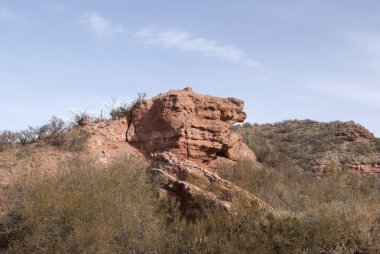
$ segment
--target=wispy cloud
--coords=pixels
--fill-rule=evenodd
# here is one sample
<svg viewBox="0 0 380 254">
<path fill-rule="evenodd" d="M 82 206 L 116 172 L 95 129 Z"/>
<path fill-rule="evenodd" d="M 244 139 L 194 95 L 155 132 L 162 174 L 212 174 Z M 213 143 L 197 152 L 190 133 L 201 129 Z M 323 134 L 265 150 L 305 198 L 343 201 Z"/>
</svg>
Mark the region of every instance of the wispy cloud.
<svg viewBox="0 0 380 254">
<path fill-rule="evenodd" d="M 187 31 L 171 28 L 160 29 L 154 28 L 146 28 L 133 33 L 129 33 L 129 35 L 133 36 L 146 45 L 157 46 L 166 49 L 173 49 L 196 52 L 208 57 L 213 57 L 225 60 L 234 63 L 244 64 L 249 67 L 259 67 L 261 64 L 248 57 L 243 51 L 235 47 L 223 45 L 217 41 L 201 37 L 197 37 Z M 89 12 L 82 15 L 79 22 L 91 30 L 100 38 L 122 33 L 127 31 L 122 24 L 114 24 L 112 20 L 106 18 L 101 16 L 95 12 Z"/>
<path fill-rule="evenodd" d="M 251 67 L 258 67 L 260 64 L 246 56 L 242 50 L 234 47 L 222 45 L 216 41 L 200 37 L 196 37 L 188 32 L 172 28 L 162 29 L 148 28 L 150 29 L 143 29 L 134 35 L 141 40 L 145 44 L 154 46 L 158 46 L 164 49 L 172 48 L 180 50 L 197 52 L 206 56 L 215 57 L 235 63 L 241 63 Z"/>
<path fill-rule="evenodd" d="M 12 15 L 9 9 L 4 6 L 0 6 L 0 19 L 9 19 L 13 16 Z"/>
<path fill-rule="evenodd" d="M 380 88 L 367 85 L 358 84 L 347 82 L 324 82 L 322 83 L 314 84 L 310 86 L 313 90 L 323 94 L 329 96 L 346 100 L 368 106 L 373 108 L 380 109 Z"/>
<path fill-rule="evenodd" d="M 95 33 L 98 38 L 103 37 L 110 36 L 116 34 L 121 33 L 124 31 L 124 27 L 120 24 L 115 24 L 110 20 L 101 16 L 98 14 L 94 12 L 90 12 L 82 15 L 80 19 L 80 23 L 83 24 Z"/>
</svg>

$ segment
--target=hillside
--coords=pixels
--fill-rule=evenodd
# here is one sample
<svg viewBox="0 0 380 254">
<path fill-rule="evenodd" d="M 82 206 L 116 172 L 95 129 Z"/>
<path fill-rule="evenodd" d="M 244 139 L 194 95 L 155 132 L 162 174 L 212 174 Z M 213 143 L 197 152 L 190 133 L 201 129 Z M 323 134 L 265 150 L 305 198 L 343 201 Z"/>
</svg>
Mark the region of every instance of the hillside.
<svg viewBox="0 0 380 254">
<path fill-rule="evenodd" d="M 257 156 L 259 161 L 269 164 L 282 163 L 275 161 L 285 157 L 291 160 L 295 164 L 306 170 L 322 173 L 333 169 L 333 167 L 344 170 L 353 169 L 365 174 L 375 173 L 376 174 L 380 173 L 380 139 L 376 137 L 364 127 L 353 122 L 336 122 L 324 123 L 308 120 L 295 120 L 291 121 L 285 121 L 273 124 L 246 124 L 237 128 L 242 135 L 245 143 L 254 151 Z"/>
<path fill-rule="evenodd" d="M 0 252 L 7 253 L 266 253 L 380 253 L 380 219 L 379 142 L 367 129 L 352 122 L 319 123 L 312 121 L 290 121 L 263 125 L 252 124 L 234 125 L 245 120 L 244 101 L 234 98 L 222 98 L 195 93 L 190 87 L 180 90 L 173 90 L 148 99 L 141 95 L 133 102 L 112 109 L 110 119 L 91 117 L 84 113 L 76 115 L 70 124 L 54 117 L 45 125 L 18 132 L 0 132 Z"/>
</svg>

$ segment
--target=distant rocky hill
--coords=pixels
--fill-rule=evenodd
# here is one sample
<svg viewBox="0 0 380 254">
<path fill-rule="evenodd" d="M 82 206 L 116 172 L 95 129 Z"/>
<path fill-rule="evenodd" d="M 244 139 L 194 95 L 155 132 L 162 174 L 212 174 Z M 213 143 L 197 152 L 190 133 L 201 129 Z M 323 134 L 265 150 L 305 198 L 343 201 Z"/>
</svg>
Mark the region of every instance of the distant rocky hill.
<svg viewBox="0 0 380 254">
<path fill-rule="evenodd" d="M 364 174 L 380 174 L 380 139 L 376 137 L 364 127 L 354 122 L 336 122 L 324 123 L 308 120 L 290 120 L 272 124 L 246 124 L 236 127 L 243 137 L 244 141 L 256 154 L 259 161 L 269 164 L 280 164 L 282 159 L 286 159 L 290 160 L 297 165 L 307 170 L 315 171 L 320 173 L 339 168 L 342 169 L 354 169 Z"/>
</svg>

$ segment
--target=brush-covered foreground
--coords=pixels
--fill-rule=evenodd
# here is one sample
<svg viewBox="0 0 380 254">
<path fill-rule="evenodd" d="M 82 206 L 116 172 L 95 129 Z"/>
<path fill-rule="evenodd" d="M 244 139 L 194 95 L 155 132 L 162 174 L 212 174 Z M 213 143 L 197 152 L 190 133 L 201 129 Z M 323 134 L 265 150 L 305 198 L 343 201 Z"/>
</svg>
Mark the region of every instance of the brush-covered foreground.
<svg viewBox="0 0 380 254">
<path fill-rule="evenodd" d="M 242 161 L 234 168 L 220 167 L 218 173 L 253 192 L 273 206 L 276 211 L 271 214 L 263 214 L 254 208 L 244 208 L 238 205 L 235 213 L 228 217 L 211 204 L 201 199 L 197 200 L 201 205 L 197 221 L 188 221 L 179 214 L 176 201 L 170 200 L 159 200 L 153 183 L 146 174 L 146 170 L 149 166 L 131 157 L 111 166 L 99 167 L 90 161 L 72 157 L 67 163 L 63 164 L 55 174 L 47 176 L 35 168 L 20 176 L 6 190 L 8 199 L 12 201 L 11 212 L 1 222 L 1 243 L 3 253 L 261 253 L 380 253 L 380 224 L 379 183 L 377 179 L 367 178 L 346 172 L 332 173 L 320 178 L 285 163 L 281 168 L 275 169 L 268 166 Z"/>
</svg>

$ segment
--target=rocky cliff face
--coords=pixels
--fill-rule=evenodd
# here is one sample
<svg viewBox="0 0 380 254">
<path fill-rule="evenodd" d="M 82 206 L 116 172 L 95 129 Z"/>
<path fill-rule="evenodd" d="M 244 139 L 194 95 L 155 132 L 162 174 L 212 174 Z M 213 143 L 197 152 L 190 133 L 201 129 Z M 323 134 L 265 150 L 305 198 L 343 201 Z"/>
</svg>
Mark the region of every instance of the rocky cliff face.
<svg viewBox="0 0 380 254">
<path fill-rule="evenodd" d="M 241 136 L 237 133 L 230 131 L 230 127 L 235 123 L 242 122 L 246 119 L 246 114 L 243 112 L 244 102 L 238 99 L 232 98 L 221 98 L 194 93 L 191 88 L 186 88 L 182 90 L 175 90 L 155 97 L 150 100 L 140 102 L 133 108 L 127 134 L 127 141 L 145 153 L 169 151 L 182 157 L 206 163 L 211 161 L 220 156 L 235 161 L 239 159 L 241 150 L 247 150 L 242 143 Z"/>
</svg>

